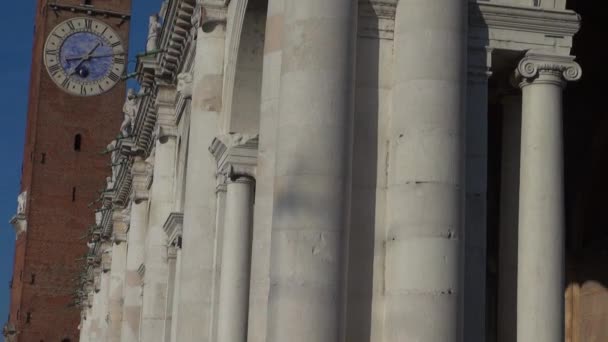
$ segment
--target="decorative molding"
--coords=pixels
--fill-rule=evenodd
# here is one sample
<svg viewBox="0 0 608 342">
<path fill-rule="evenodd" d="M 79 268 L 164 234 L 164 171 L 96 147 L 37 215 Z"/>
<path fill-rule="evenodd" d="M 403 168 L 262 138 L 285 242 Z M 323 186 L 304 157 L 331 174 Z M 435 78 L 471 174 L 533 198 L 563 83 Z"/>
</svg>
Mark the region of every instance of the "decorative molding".
<svg viewBox="0 0 608 342">
<path fill-rule="evenodd" d="M 489 2 L 475 1 L 469 1 L 473 4 L 469 6 L 469 21 L 472 26 L 508 30 L 540 33 L 551 36 L 564 37 L 571 37 L 579 31 L 581 23 L 581 18 L 576 12 L 569 10 L 561 10 L 533 7 L 521 7 L 503 4 L 497 4 Z"/>
<path fill-rule="evenodd" d="M 541 82 L 556 83 L 564 87 L 567 81 L 578 81 L 582 76 L 582 69 L 579 64 L 574 61 L 575 56 L 567 56 L 553 55 L 541 52 L 529 51 L 519 63 L 515 71 L 514 80 L 518 83 L 520 87 L 524 86 L 528 84 Z M 553 78 L 545 79 L 540 79 L 542 75 L 554 76 Z"/>
<path fill-rule="evenodd" d="M 359 15 L 358 32 L 359 36 L 371 38 L 392 40 L 394 36 L 395 17 L 397 4 L 398 0 L 359 0 Z"/>
<path fill-rule="evenodd" d="M 205 32 L 209 32 L 213 31 L 214 26 L 218 24 L 225 24 L 227 21 L 227 10 L 230 0 L 196 0 L 196 6 L 192 21 L 193 27 L 200 28 Z M 247 1 L 240 1 L 246 5 Z"/>
<path fill-rule="evenodd" d="M 178 99 L 180 98 L 187 99 L 191 99 L 193 91 L 193 76 L 191 72 L 185 72 L 178 75 L 177 78 L 178 81 L 176 90 Z M 179 103 L 179 100 L 175 101 Z"/>
<path fill-rule="evenodd" d="M 132 165 L 131 169 L 132 177 L 133 181 L 132 186 L 131 198 L 134 203 L 138 204 L 149 199 L 149 186 L 151 183 L 152 173 L 152 169 L 148 162 L 143 160 L 141 157 L 136 157 Z"/>
<path fill-rule="evenodd" d="M 210 153 L 214 156 L 217 162 L 218 173 L 230 180 L 234 180 L 241 177 L 255 178 L 257 165 L 258 143 L 258 135 L 247 135 L 232 133 L 215 138 L 209 149 Z"/>
<path fill-rule="evenodd" d="M 167 235 L 169 244 L 170 246 L 174 246 L 181 249 L 181 241 L 183 229 L 183 213 L 177 212 L 172 212 L 168 217 L 166 221 L 163 226 L 164 231 Z"/>
<path fill-rule="evenodd" d="M 162 144 L 166 143 L 169 138 L 177 138 L 177 116 L 175 104 L 177 92 L 176 91 L 176 87 L 171 85 L 159 85 L 157 89 L 157 95 L 155 104 L 157 116 L 157 120 L 154 134 L 157 140 Z"/>
</svg>

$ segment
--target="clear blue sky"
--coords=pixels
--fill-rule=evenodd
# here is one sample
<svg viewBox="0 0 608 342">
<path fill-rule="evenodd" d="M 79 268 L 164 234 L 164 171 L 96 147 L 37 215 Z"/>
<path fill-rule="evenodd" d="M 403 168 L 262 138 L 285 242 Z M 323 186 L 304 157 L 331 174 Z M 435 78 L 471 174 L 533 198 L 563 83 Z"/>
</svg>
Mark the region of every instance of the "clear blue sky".
<svg viewBox="0 0 608 342">
<path fill-rule="evenodd" d="M 8 317 L 9 295 L 9 284 L 12 274 L 14 232 L 8 222 L 16 210 L 16 200 L 19 189 L 28 94 L 33 34 L 33 19 L 36 0 L 6 1 L 0 15 L 0 65 L 2 65 L 0 88 L 0 239 L 0 330 Z M 160 7 L 162 0 L 133 0 L 130 54 L 132 58 L 137 51 L 142 51 L 145 47 L 148 16 L 157 12 Z M 132 63 L 129 68 L 134 68 Z"/>
</svg>

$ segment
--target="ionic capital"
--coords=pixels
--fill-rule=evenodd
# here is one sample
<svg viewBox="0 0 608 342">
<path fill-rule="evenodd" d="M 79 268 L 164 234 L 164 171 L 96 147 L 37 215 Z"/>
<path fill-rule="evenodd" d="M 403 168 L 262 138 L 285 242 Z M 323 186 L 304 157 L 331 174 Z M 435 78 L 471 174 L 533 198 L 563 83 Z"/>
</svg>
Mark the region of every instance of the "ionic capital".
<svg viewBox="0 0 608 342">
<path fill-rule="evenodd" d="M 558 85 L 564 87 L 568 81 L 578 81 L 582 76 L 582 69 L 579 64 L 574 61 L 575 56 L 566 56 L 554 55 L 530 51 L 526 55 L 519 63 L 515 71 L 514 80 L 521 88 L 531 84 L 536 84 L 545 83 Z"/>
</svg>

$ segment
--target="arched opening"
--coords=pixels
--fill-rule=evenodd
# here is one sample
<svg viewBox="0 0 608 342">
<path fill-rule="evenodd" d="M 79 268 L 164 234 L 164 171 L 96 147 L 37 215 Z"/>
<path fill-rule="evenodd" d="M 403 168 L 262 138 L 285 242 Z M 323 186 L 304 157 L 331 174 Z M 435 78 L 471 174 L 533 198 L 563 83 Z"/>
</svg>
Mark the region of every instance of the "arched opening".
<svg viewBox="0 0 608 342">
<path fill-rule="evenodd" d="M 250 0 L 247 5 L 246 13 L 244 17 L 239 46 L 235 73 L 233 95 L 229 120 L 226 131 L 247 134 L 257 134 L 259 130 L 260 106 L 265 36 L 268 0 Z"/>
<path fill-rule="evenodd" d="M 80 134 L 76 134 L 74 138 L 74 151 L 78 151 L 77 152 L 81 151 L 82 143 L 82 135 Z"/>
</svg>

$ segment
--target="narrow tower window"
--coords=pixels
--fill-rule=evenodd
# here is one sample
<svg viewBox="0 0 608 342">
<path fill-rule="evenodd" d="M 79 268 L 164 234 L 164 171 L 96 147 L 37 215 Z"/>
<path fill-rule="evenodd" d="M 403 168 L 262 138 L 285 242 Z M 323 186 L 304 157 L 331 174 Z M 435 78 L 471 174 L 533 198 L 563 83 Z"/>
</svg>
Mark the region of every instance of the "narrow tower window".
<svg viewBox="0 0 608 342">
<path fill-rule="evenodd" d="M 72 202 L 75 202 L 76 200 L 76 187 L 73 187 L 72 192 Z"/>
<path fill-rule="evenodd" d="M 42 153 L 41 156 L 41 164 L 45 164 L 46 160 L 46 153 Z"/>
<path fill-rule="evenodd" d="M 31 285 L 35 284 L 36 276 L 37 275 L 33 274 L 31 275 L 31 279 L 30 283 Z"/>
<path fill-rule="evenodd" d="M 26 317 L 26 323 L 30 323 L 31 321 L 31 312 L 27 312 Z"/>
<path fill-rule="evenodd" d="M 77 151 L 81 151 L 82 139 L 82 138 L 81 134 L 76 134 L 74 140 L 74 150 Z"/>
</svg>

